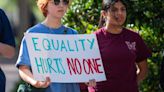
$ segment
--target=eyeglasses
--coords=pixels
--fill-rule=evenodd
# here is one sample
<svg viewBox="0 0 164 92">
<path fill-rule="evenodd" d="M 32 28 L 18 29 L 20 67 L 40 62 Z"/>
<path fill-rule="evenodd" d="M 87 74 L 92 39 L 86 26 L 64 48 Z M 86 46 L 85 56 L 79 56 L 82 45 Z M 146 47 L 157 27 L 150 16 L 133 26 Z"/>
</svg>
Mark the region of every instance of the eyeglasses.
<svg viewBox="0 0 164 92">
<path fill-rule="evenodd" d="M 54 4 L 57 5 L 58 5 L 62 2 L 64 5 L 68 5 L 69 4 L 69 0 L 61 0 L 63 1 L 58 0 L 54 0 Z"/>
</svg>

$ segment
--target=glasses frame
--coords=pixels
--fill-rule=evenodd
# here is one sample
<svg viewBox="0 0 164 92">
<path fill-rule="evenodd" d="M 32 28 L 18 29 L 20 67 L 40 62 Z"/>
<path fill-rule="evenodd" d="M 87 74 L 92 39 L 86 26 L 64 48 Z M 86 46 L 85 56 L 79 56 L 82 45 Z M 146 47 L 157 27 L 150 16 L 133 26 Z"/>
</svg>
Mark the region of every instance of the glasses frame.
<svg viewBox="0 0 164 92">
<path fill-rule="evenodd" d="M 69 0 L 61 0 L 63 1 L 59 0 L 53 0 L 55 5 L 59 5 L 62 1 L 63 5 L 68 5 L 69 4 Z"/>
</svg>

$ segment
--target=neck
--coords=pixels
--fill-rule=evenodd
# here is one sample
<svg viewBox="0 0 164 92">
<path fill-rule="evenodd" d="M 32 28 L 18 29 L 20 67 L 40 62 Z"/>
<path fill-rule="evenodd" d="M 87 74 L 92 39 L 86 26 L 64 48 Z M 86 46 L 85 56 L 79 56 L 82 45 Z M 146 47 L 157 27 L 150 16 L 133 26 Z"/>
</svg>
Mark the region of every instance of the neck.
<svg viewBox="0 0 164 92">
<path fill-rule="evenodd" d="M 118 26 L 106 25 L 105 27 L 107 32 L 114 34 L 118 34 L 122 32 L 122 28 L 124 28 L 122 26 Z"/>
<path fill-rule="evenodd" d="M 61 23 L 61 19 L 50 19 L 48 16 L 42 23 L 48 27 L 53 28 L 59 28 L 62 24 Z"/>
</svg>

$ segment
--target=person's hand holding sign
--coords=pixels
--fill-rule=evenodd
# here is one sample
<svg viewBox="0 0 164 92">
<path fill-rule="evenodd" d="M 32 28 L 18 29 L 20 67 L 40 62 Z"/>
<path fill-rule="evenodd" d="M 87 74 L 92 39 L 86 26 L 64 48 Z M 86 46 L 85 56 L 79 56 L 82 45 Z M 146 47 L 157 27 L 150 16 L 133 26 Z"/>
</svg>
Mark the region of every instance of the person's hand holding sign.
<svg viewBox="0 0 164 92">
<path fill-rule="evenodd" d="M 88 80 L 90 81 L 85 83 L 88 87 L 96 87 L 96 80 L 94 79 L 90 79 L 92 80 Z"/>
<path fill-rule="evenodd" d="M 19 72 L 22 78 L 25 78 L 23 79 L 27 81 L 26 82 L 30 83 L 31 85 L 37 88 L 46 88 L 50 85 L 51 81 L 49 77 L 48 78 L 47 76 L 45 81 L 39 81 L 35 80 L 29 68 L 30 67 L 24 66 L 19 66 Z"/>
<path fill-rule="evenodd" d="M 37 88 L 47 88 L 50 84 L 51 82 L 49 76 L 48 78 L 47 76 L 45 81 L 36 81 L 33 86 Z"/>
<path fill-rule="evenodd" d="M 88 81 L 90 82 L 85 83 L 88 87 L 88 91 L 91 92 L 95 92 L 96 90 L 96 80 L 95 79 L 91 79 L 91 80 Z"/>
</svg>

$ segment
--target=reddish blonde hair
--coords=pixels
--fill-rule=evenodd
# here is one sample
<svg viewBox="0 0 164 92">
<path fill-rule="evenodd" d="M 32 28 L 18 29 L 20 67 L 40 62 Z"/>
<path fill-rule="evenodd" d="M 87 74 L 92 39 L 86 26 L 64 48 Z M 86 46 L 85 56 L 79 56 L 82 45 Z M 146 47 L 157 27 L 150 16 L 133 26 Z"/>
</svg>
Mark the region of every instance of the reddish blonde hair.
<svg viewBox="0 0 164 92">
<path fill-rule="evenodd" d="M 49 1 L 51 0 L 37 0 L 37 5 L 38 7 L 45 17 L 47 16 L 47 9 L 46 9 Z"/>
<path fill-rule="evenodd" d="M 37 0 L 37 5 L 38 7 L 45 17 L 47 16 L 47 9 L 46 9 L 49 1 L 52 1 L 50 0 Z M 69 0 L 69 6 L 71 4 L 72 0 Z"/>
</svg>

